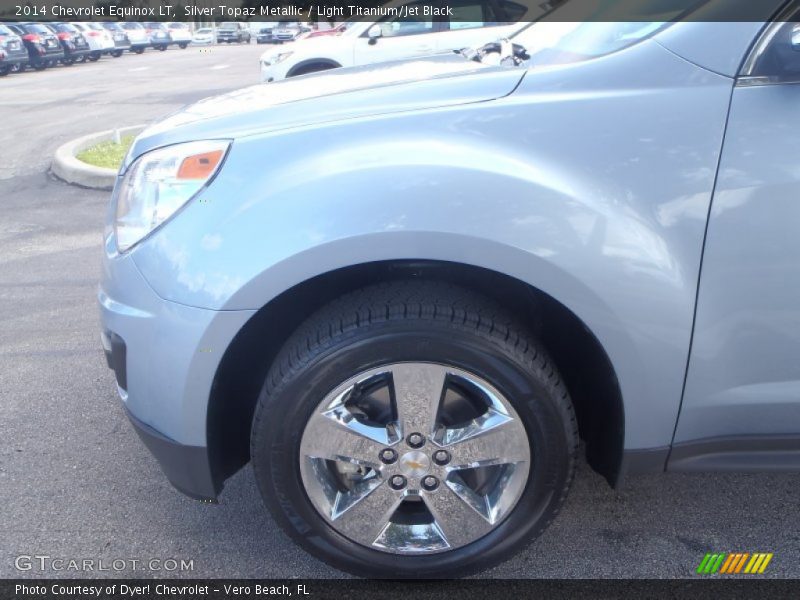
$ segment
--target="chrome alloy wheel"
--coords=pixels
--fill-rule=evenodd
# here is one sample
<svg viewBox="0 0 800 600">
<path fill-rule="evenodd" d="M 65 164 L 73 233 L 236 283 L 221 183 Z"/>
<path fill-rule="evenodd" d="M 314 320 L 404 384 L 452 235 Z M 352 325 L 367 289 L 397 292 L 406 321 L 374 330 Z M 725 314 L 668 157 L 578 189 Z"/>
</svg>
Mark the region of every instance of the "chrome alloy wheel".
<svg viewBox="0 0 800 600">
<path fill-rule="evenodd" d="M 415 555 L 447 551 L 470 543 L 491 532 L 511 511 L 524 491 L 529 473 L 531 453 L 525 427 L 507 399 L 486 380 L 460 369 L 434 363 L 395 363 L 358 374 L 338 386 L 321 401 L 307 423 L 300 444 L 300 468 L 303 486 L 314 507 L 337 532 L 360 544 L 384 552 Z"/>
</svg>

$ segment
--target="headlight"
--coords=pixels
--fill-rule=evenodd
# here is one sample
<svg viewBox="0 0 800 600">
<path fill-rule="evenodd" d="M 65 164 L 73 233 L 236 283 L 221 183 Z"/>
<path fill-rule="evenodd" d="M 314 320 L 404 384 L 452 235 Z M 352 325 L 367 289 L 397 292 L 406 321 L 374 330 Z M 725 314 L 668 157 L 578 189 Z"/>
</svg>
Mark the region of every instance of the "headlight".
<svg viewBox="0 0 800 600">
<path fill-rule="evenodd" d="M 125 252 L 148 235 L 171 217 L 206 185 L 216 173 L 222 162 L 231 142 L 214 140 L 177 144 L 146 153 L 133 162 L 117 186 L 115 193 L 115 212 L 114 227 L 118 252 Z"/>
<path fill-rule="evenodd" d="M 266 59 L 262 60 L 264 66 L 276 65 L 282 62 L 288 58 L 293 54 L 293 51 L 288 51 L 270 57 Z"/>
</svg>

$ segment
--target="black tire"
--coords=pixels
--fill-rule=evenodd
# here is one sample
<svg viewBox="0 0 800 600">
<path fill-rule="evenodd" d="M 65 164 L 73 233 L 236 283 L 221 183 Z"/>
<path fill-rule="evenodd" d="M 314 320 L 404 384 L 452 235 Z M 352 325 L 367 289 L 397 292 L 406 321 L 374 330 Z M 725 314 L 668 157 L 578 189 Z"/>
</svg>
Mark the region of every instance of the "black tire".
<svg viewBox="0 0 800 600">
<path fill-rule="evenodd" d="M 166 45 L 162 45 L 158 47 L 158 50 L 163 52 L 167 50 L 167 46 Z"/>
<path fill-rule="evenodd" d="M 138 47 L 132 50 L 137 54 L 143 54 L 145 50 L 145 48 L 143 47 Z"/>
<path fill-rule="evenodd" d="M 184 43 L 179 43 L 179 47 L 182 49 L 186 49 L 188 47 L 188 43 Z"/>
<path fill-rule="evenodd" d="M 502 562 L 544 531 L 558 512 L 566 496 L 574 474 L 578 440 L 576 421 L 568 392 L 551 360 L 539 343 L 494 302 L 459 287 L 433 282 L 407 281 L 369 287 L 336 300 L 307 320 L 287 341 L 269 371 L 257 405 L 252 427 L 251 452 L 254 471 L 264 501 L 282 528 L 308 552 L 342 570 L 366 577 L 454 577 L 474 573 Z M 302 434 L 308 419 L 327 392 L 359 372 L 393 362 L 442 362 L 480 376 L 506 395 L 524 424 L 531 446 L 531 471 L 525 488 L 511 513 L 484 537 L 454 550 L 421 556 L 389 554 L 353 542 L 330 527 L 309 501 L 302 482 L 298 458 Z"/>
<path fill-rule="evenodd" d="M 45 61 L 41 62 L 33 63 L 32 66 L 36 71 L 42 71 L 46 69 L 48 65 L 47 64 Z"/>
<path fill-rule="evenodd" d="M 112 52 L 111 53 L 112 57 L 117 58 L 121 57 L 123 53 L 123 51 L 121 50 L 116 50 Z"/>
<path fill-rule="evenodd" d="M 75 59 L 73 58 L 63 58 L 65 59 L 61 59 L 61 61 L 62 65 L 67 67 L 71 66 L 75 63 Z"/>
<path fill-rule="evenodd" d="M 88 55 L 88 60 L 92 62 L 97 62 L 101 57 L 102 56 L 98 53 L 99 54 L 92 54 Z"/>
<path fill-rule="evenodd" d="M 5 67 L 0 67 L 0 77 L 3 77 L 8 75 L 11 71 L 11 67 L 9 66 L 3 66 Z"/>
</svg>

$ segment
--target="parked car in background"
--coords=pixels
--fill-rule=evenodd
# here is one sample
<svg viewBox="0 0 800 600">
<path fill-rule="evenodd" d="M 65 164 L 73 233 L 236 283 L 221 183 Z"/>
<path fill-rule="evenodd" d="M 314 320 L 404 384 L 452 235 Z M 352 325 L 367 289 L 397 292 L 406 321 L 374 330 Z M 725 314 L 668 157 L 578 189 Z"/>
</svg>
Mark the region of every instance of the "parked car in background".
<svg viewBox="0 0 800 600">
<path fill-rule="evenodd" d="M 265 22 L 255 31 L 256 39 L 257 44 L 276 43 L 276 41 L 273 37 L 273 32 L 278 23 Z"/>
<path fill-rule="evenodd" d="M 5 24 L 0 23 L 0 48 L 4 52 L 4 57 L 0 64 L 0 76 L 4 76 L 13 71 L 24 69 L 29 63 L 29 54 L 23 41 L 19 35 Z"/>
<path fill-rule="evenodd" d="M 214 502 L 227 478 L 247 463 L 276 522 L 306 550 L 340 569 L 372 578 L 471 576 L 508 558 L 546 530 L 565 502 L 583 452 L 589 465 L 615 487 L 632 474 L 672 471 L 800 471 L 800 220 L 797 117 L 800 104 L 800 3 L 772 0 L 751 3 L 750 21 L 731 22 L 730 0 L 635 3 L 641 20 L 576 22 L 553 14 L 520 30 L 509 41 L 460 52 L 333 71 L 208 98 L 153 125 L 137 137 L 122 167 L 107 215 L 101 287 L 102 341 L 125 412 L 176 488 L 195 498 Z M 601 510 L 624 515 L 625 505 L 609 500 Z M 599 508 L 572 506 L 583 520 Z M 786 504 L 786 523 L 792 523 L 798 506 Z"/>
<path fill-rule="evenodd" d="M 214 33 L 212 28 L 200 28 L 195 31 L 192 37 L 192 45 L 210 45 L 214 43 Z"/>
<path fill-rule="evenodd" d="M 282 43 L 290 42 L 296 40 L 300 35 L 311 31 L 311 28 L 304 25 L 297 21 L 281 21 L 272 31 L 273 38 L 275 42 Z"/>
<path fill-rule="evenodd" d="M 111 52 L 111 55 L 115 57 L 121 57 L 124 51 L 132 49 L 131 42 L 126 32 L 118 22 L 103 22 L 102 25 L 110 34 L 114 43 L 114 48 Z"/>
<path fill-rule="evenodd" d="M 333 27 L 329 28 L 313 30 L 305 32 L 299 35 L 297 39 L 306 39 L 341 34 L 348 29 L 349 26 L 353 25 L 356 21 L 347 21 L 339 24 Z"/>
<path fill-rule="evenodd" d="M 165 51 L 173 42 L 168 29 L 164 23 L 158 22 L 145 22 L 144 25 L 147 31 L 150 41 L 152 47 L 161 51 Z"/>
<path fill-rule="evenodd" d="M 71 24 L 80 31 L 89 44 L 90 48 L 90 52 L 88 55 L 88 60 L 93 61 L 99 60 L 102 55 L 111 53 L 115 47 L 113 38 L 110 32 L 98 23 L 92 22 L 74 22 Z"/>
<path fill-rule="evenodd" d="M 247 26 L 242 23 L 236 22 L 222 22 L 217 29 L 217 43 L 251 43 L 251 34 Z"/>
<path fill-rule="evenodd" d="M 60 42 L 52 30 L 41 23 L 6 23 L 7 27 L 13 31 L 21 38 L 28 53 L 29 65 L 36 70 L 42 70 L 48 67 L 57 65 L 65 56 Z"/>
<path fill-rule="evenodd" d="M 146 29 L 141 23 L 135 22 L 120 22 L 119 24 L 125 32 L 131 45 L 130 51 L 139 54 L 143 53 L 146 48 L 150 46 L 150 38 Z"/>
<path fill-rule="evenodd" d="M 84 62 L 91 50 L 89 44 L 81 32 L 73 24 L 62 22 L 52 22 L 47 25 L 55 34 L 60 42 L 64 53 L 64 57 L 61 62 L 65 65 L 70 65 L 76 62 Z"/>
<path fill-rule="evenodd" d="M 521 27 L 517 22 L 528 14 L 528 7 L 513 0 L 501 0 L 491 3 L 480 0 L 463 0 L 453 19 L 445 17 L 441 20 L 432 16 L 402 17 L 388 16 L 379 20 L 353 23 L 340 35 L 326 35 L 305 40 L 290 47 L 270 49 L 263 53 L 261 59 L 261 78 L 265 83 L 295 76 L 339 67 L 360 65 L 448 52 L 467 47 L 476 47 L 510 35 Z M 398 8 L 417 5 L 420 0 L 397 0 L 386 7 Z M 472 21 L 459 20 L 464 14 L 469 15 Z"/>
<path fill-rule="evenodd" d="M 193 40 L 192 34 L 189 28 L 185 23 L 179 22 L 171 22 L 166 24 L 167 29 L 168 29 L 173 42 L 178 45 L 181 49 L 185 49 Z"/>
</svg>

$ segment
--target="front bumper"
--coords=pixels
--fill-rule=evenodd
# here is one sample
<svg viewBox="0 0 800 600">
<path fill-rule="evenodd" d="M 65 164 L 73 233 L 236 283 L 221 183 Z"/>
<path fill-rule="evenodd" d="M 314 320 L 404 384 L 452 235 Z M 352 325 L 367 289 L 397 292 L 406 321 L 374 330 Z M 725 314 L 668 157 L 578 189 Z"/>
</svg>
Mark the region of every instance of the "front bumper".
<svg viewBox="0 0 800 600">
<path fill-rule="evenodd" d="M 193 498 L 211 500 L 221 491 L 223 482 L 214 472 L 214 462 L 207 447 L 206 416 L 211 391 L 218 366 L 229 344 L 255 311 L 218 311 L 195 308 L 167 301 L 157 296 L 138 270 L 131 255 L 119 256 L 107 251 L 104 263 L 104 276 L 98 295 L 102 325 L 101 339 L 108 363 L 114 371 L 119 395 L 139 435 L 158 460 L 166 476 L 177 489 Z M 110 238 L 106 243 L 107 250 L 113 243 Z"/>
<path fill-rule="evenodd" d="M 215 483 L 210 464 L 207 448 L 180 444 L 164 436 L 154 429 L 138 419 L 131 412 L 126 410 L 127 415 L 137 434 L 151 453 L 157 460 L 162 470 L 170 482 L 175 488 L 191 498 L 208 502 L 215 502 L 221 487 Z"/>
</svg>

